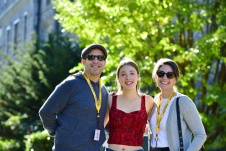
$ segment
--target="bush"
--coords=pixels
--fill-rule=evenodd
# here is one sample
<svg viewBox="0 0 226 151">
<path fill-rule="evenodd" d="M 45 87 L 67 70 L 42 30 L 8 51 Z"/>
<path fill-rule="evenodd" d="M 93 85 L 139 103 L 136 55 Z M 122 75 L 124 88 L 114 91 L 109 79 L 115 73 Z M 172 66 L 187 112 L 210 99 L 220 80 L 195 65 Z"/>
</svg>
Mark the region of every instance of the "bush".
<svg viewBox="0 0 226 151">
<path fill-rule="evenodd" d="M 16 140 L 14 139 L 10 139 L 8 140 L 0 140 L 0 150 L 3 151 L 20 151 L 20 143 L 16 142 Z"/>
<path fill-rule="evenodd" d="M 49 136 L 48 132 L 46 130 L 41 132 L 40 131 L 29 134 L 31 135 L 26 135 L 24 136 L 25 140 L 24 140 L 26 148 L 25 151 L 51 151 L 52 149 L 53 144 L 54 140 L 54 138 Z"/>
<path fill-rule="evenodd" d="M 70 74 L 69 70 L 80 62 L 81 62 L 81 49 L 75 41 L 71 41 L 69 38 L 57 33 L 50 33 L 47 41 L 39 41 L 37 40 L 31 43 L 26 43 L 21 48 L 17 48 L 12 58 L 10 57 L 5 52 L 0 50 L 0 57 L 2 54 L 4 60 L 0 62 L 0 133 L 0 140 L 13 140 L 20 144 L 20 151 L 25 151 L 24 135 L 30 135 L 31 133 L 43 130 L 43 126 L 38 115 L 38 111 L 48 97 L 57 85 Z M 6 149 L 0 149 L 0 151 L 6 151 Z"/>
</svg>

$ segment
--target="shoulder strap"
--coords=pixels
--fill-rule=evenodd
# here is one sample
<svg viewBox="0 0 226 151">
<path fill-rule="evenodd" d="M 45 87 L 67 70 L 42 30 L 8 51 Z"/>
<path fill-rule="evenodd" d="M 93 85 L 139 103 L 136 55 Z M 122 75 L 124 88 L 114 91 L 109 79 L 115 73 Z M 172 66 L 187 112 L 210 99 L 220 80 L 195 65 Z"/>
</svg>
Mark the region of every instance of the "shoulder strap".
<svg viewBox="0 0 226 151">
<path fill-rule="evenodd" d="M 179 102 L 179 96 L 176 101 L 176 105 L 177 117 L 178 127 L 179 135 L 180 139 L 179 137 L 180 142 L 180 146 L 179 151 L 184 151 L 183 142 L 182 134 L 181 125 L 180 115 Z M 204 145 L 203 144 L 200 150 L 201 151 L 205 151 Z"/>
<path fill-rule="evenodd" d="M 142 100 L 141 106 L 141 110 L 145 110 L 144 109 L 146 110 L 145 103 L 145 95 L 142 95 L 141 101 Z"/>
<path fill-rule="evenodd" d="M 184 151 L 183 139 L 182 136 L 181 123 L 180 116 L 179 101 L 179 97 L 177 97 L 176 104 L 177 118 L 178 128 L 179 136 L 180 146 L 179 151 Z"/>
<path fill-rule="evenodd" d="M 112 103 L 111 108 L 116 108 L 117 104 L 116 99 L 117 101 L 117 96 L 115 92 L 114 92 L 112 96 Z"/>
</svg>

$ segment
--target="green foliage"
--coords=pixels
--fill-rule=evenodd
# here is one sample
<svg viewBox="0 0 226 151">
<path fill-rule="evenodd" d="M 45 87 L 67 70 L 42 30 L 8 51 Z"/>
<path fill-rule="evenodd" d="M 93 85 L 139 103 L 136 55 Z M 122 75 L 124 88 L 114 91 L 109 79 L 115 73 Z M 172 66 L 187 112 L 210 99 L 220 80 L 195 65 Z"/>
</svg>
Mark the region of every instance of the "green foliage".
<svg viewBox="0 0 226 151">
<path fill-rule="evenodd" d="M 24 136 L 33 132 L 43 129 L 42 124 L 38 115 L 38 112 L 44 102 L 59 83 L 69 75 L 69 70 L 80 62 L 81 49 L 79 48 L 78 44 L 65 37 L 58 33 L 53 33 L 49 34 L 48 41 L 34 42 L 26 45 L 22 48 L 15 51 L 14 55 L 10 57 L 2 52 L 1 53 L 4 57 L 4 61 L 1 62 L 0 66 L 2 70 L 0 70 L 0 135 L 5 141 L 15 139 L 20 145 L 21 150 L 26 147 L 23 142 Z"/>
<path fill-rule="evenodd" d="M 226 147 L 221 141 L 213 146 L 211 142 L 217 141 L 226 137 L 226 122 L 225 113 L 226 107 L 224 94 L 226 91 L 226 74 L 225 70 L 226 58 L 226 21 L 225 17 L 226 11 L 226 2 L 217 0 L 209 1 L 179 0 L 163 1 L 155 0 L 133 0 L 129 1 L 117 0 L 77 0 L 73 3 L 68 0 L 54 0 L 53 3 L 58 13 L 55 17 L 61 24 L 65 31 L 69 31 L 74 33 L 78 36 L 82 46 L 86 46 L 92 43 L 99 43 L 104 45 L 108 50 L 109 55 L 107 63 L 102 79 L 109 89 L 114 90 L 115 71 L 121 58 L 125 56 L 130 57 L 136 61 L 141 71 L 141 89 L 151 95 L 155 95 L 160 92 L 151 78 L 151 74 L 154 66 L 158 59 L 166 57 L 172 59 L 178 63 L 181 75 L 177 85 L 179 91 L 189 96 L 196 104 L 202 118 L 208 137 L 205 145 L 207 149 L 220 148 Z M 79 64 L 73 71 L 81 69 L 83 65 Z"/>
<path fill-rule="evenodd" d="M 0 116 L 1 124 L 0 135 L 5 139 L 14 139 L 23 140 L 23 135 L 21 134 L 27 133 L 28 129 L 29 129 L 31 124 L 36 121 L 38 117 L 37 113 L 38 109 L 38 106 L 41 106 L 41 102 L 39 96 L 34 92 L 38 91 L 39 86 L 39 82 L 34 80 L 33 77 L 35 75 L 35 71 L 40 67 L 37 66 L 35 58 L 37 58 L 35 51 L 36 44 L 26 45 L 27 49 L 18 49 L 15 54 L 11 59 L 7 54 L 2 53 L 5 59 L 1 64 L 2 69 L 0 72 L 0 102 Z"/>
<path fill-rule="evenodd" d="M 38 150 L 43 151 L 48 151 L 52 150 L 52 149 L 54 138 L 49 136 L 48 132 L 46 131 L 41 131 L 43 132 L 38 131 L 36 132 L 34 132 L 29 135 L 26 135 L 24 136 L 25 140 L 24 140 L 26 147 L 25 151 L 30 151 L 32 150 L 37 151 L 35 150 L 40 151 Z"/>
<path fill-rule="evenodd" d="M 15 139 L 12 139 L 8 140 L 0 140 L 0 150 L 3 151 L 20 151 L 20 143 L 18 143 Z"/>
<path fill-rule="evenodd" d="M 39 52 L 39 53 L 41 57 L 42 58 L 40 63 L 42 62 L 45 64 L 42 66 L 42 70 L 39 71 L 39 78 L 44 85 L 46 86 L 44 90 L 40 93 L 44 94 L 45 96 L 49 96 L 49 95 L 53 90 L 56 85 L 57 85 L 64 79 L 69 75 L 69 70 L 80 62 L 81 62 L 81 48 L 79 48 L 78 43 L 74 42 L 71 41 L 68 37 L 64 37 L 59 33 L 57 34 L 49 34 L 48 42 L 44 42 L 43 46 Z M 44 98 L 45 100 L 48 98 Z"/>
</svg>

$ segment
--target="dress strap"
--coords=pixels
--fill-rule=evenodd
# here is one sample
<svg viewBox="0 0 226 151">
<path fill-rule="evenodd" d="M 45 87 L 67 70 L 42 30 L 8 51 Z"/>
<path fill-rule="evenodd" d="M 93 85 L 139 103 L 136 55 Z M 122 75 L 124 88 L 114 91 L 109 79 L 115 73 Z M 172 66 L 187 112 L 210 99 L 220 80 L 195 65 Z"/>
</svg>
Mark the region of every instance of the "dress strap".
<svg viewBox="0 0 226 151">
<path fill-rule="evenodd" d="M 117 104 L 117 96 L 115 92 L 114 92 L 112 96 L 112 104 L 111 108 L 116 108 Z"/>
<path fill-rule="evenodd" d="M 145 95 L 142 95 L 142 99 L 141 110 L 146 110 L 145 103 Z"/>
</svg>

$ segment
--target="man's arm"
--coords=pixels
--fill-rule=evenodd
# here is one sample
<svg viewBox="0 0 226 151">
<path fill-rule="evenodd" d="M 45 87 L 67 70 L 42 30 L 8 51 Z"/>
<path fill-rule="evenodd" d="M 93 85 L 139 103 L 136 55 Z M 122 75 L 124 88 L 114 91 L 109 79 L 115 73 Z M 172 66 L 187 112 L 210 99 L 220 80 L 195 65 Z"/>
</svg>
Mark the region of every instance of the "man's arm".
<svg viewBox="0 0 226 151">
<path fill-rule="evenodd" d="M 43 123 L 43 127 L 47 130 L 50 135 L 53 136 L 55 135 L 55 131 L 57 127 L 57 120 L 56 116 L 64 109 L 67 104 L 68 100 L 70 96 L 71 91 L 71 87 L 69 83 L 64 81 L 55 88 L 55 89 L 43 105 L 40 109 L 39 111 L 39 115 Z"/>
<path fill-rule="evenodd" d="M 109 119 L 109 113 L 112 100 L 112 93 L 109 93 L 108 95 L 107 108 L 107 109 L 104 121 L 104 127 L 106 127 L 107 123 L 108 125 Z"/>
</svg>

